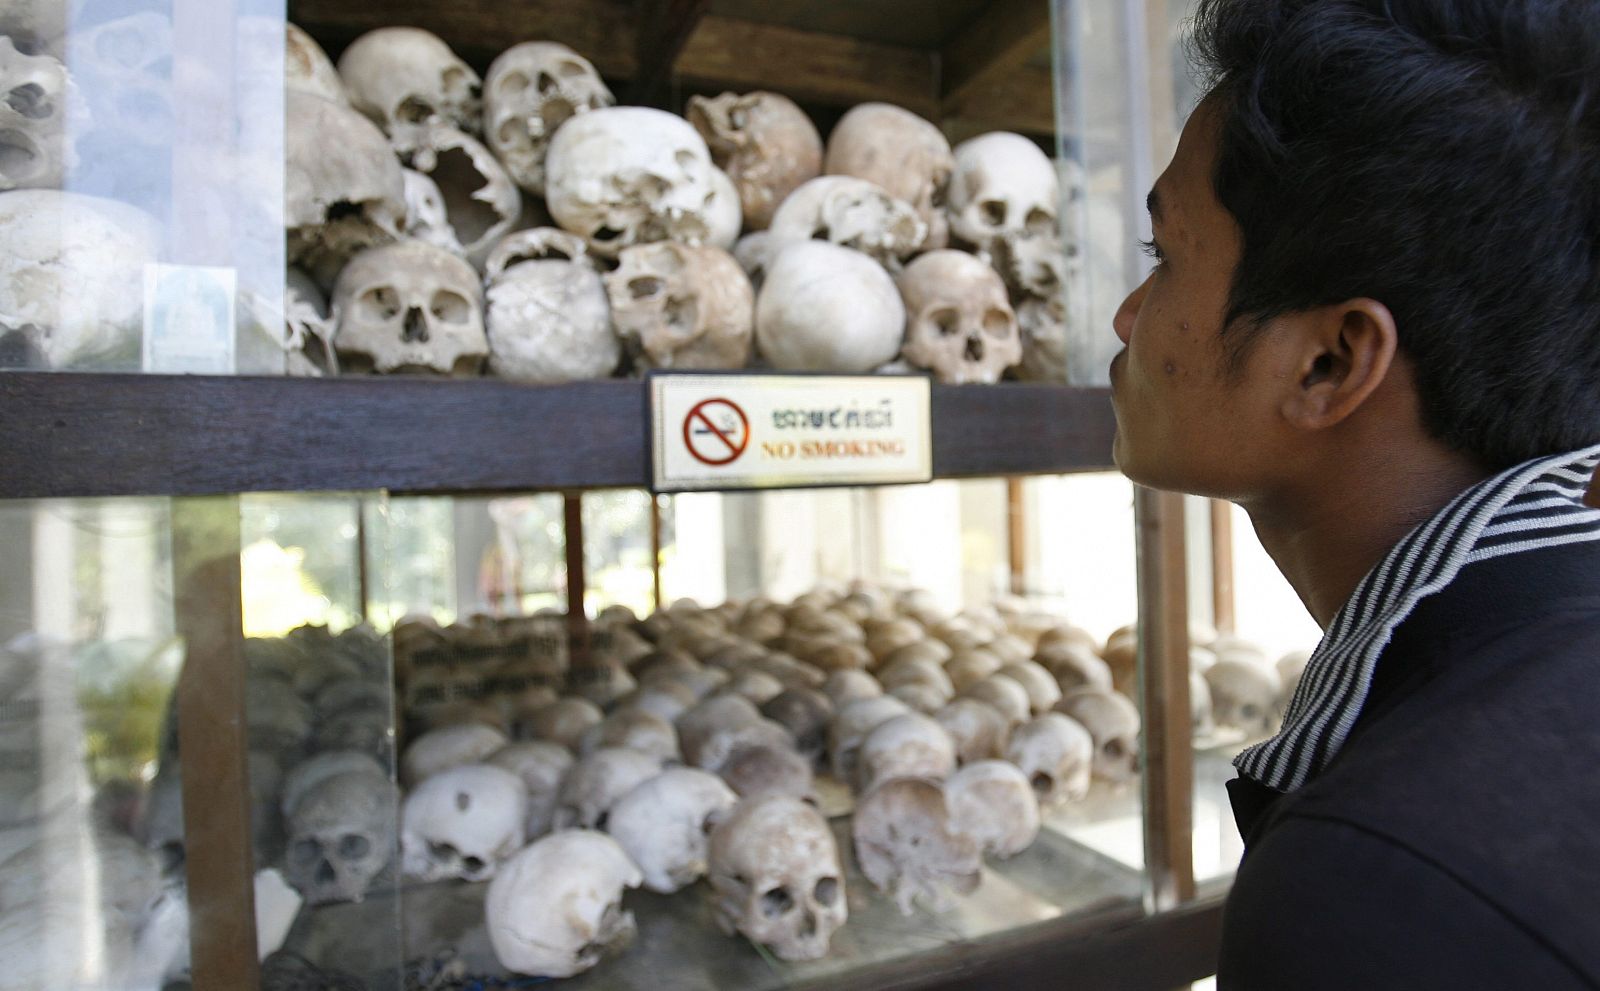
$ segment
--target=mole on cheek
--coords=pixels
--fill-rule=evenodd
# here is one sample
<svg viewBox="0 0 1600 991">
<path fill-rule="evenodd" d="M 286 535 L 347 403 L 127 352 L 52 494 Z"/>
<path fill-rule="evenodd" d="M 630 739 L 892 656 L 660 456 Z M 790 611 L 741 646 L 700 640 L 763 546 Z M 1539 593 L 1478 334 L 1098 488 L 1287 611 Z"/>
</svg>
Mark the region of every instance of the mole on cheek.
<svg viewBox="0 0 1600 991">
<path fill-rule="evenodd" d="M 1170 376 L 1177 374 L 1177 365 L 1170 359 L 1166 359 L 1163 364 L 1164 372 Z"/>
</svg>

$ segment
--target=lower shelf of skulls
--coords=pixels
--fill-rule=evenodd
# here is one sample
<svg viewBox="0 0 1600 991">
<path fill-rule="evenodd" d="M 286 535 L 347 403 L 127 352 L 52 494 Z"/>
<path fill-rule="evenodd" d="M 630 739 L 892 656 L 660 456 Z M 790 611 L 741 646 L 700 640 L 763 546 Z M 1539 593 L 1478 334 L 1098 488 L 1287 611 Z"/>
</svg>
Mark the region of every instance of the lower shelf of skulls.
<svg viewBox="0 0 1600 991">
<path fill-rule="evenodd" d="M 394 685 L 383 640 L 360 626 L 337 636 L 309 626 L 280 639 L 246 641 L 258 929 L 267 950 L 264 987 L 439 988 L 513 986 L 524 977 L 565 978 L 570 987 L 657 988 L 667 974 L 681 987 L 786 987 L 1065 915 L 1138 904 L 1143 887 L 1139 779 L 1140 714 L 1133 701 L 1135 637 L 1129 628 L 1098 645 L 1083 631 L 1014 601 L 952 617 L 924 594 L 863 588 L 814 591 L 787 605 L 760 599 L 708 609 L 684 602 L 640 621 L 623 608 L 605 610 L 591 629 L 588 659 L 568 661 L 565 617 L 548 615 L 441 626 L 404 619 L 393 633 Z M 95 799 L 97 857 L 118 864 L 117 888 L 147 895 L 123 913 L 123 950 L 149 980 L 127 986 L 183 988 L 187 938 L 180 780 L 171 710 L 158 769 L 143 799 Z M 1219 775 L 1240 742 L 1271 731 L 1304 658 L 1284 658 L 1283 672 L 1247 643 L 1225 638 L 1195 650 L 1197 760 Z M 0 892 L 0 932 L 14 936 L 30 905 Z M 2 870 L 42 867 L 37 843 Z"/>
</svg>

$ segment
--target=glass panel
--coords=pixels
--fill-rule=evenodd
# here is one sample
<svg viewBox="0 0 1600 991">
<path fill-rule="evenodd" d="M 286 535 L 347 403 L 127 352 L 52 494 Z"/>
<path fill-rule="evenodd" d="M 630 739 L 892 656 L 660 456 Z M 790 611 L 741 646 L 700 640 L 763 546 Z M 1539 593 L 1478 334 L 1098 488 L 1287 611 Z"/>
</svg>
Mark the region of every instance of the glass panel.
<svg viewBox="0 0 1600 991">
<path fill-rule="evenodd" d="M 1076 711 L 1101 739 L 1063 714 L 1043 716 L 1062 695 L 1112 671 L 1097 655 L 1102 640 L 1133 616 L 1131 490 L 1121 479 L 1089 477 L 1033 481 L 1023 488 L 1025 525 L 1013 528 L 1009 483 L 999 479 L 880 489 L 681 496 L 661 502 L 663 612 L 649 609 L 650 497 L 633 492 L 584 495 L 590 655 L 569 651 L 567 620 L 539 597 L 565 584 L 559 497 L 455 500 L 448 514 L 458 581 L 484 572 L 464 538 L 518 563 L 517 574 L 546 576 L 517 600 L 523 608 L 441 624 L 408 618 L 395 636 L 404 721 L 401 774 L 407 788 L 406 957 L 488 980 L 516 972 L 554 974 L 583 945 L 602 959 L 570 983 L 576 987 L 656 987 L 663 972 L 714 987 L 777 988 L 1069 916 L 1138 909 L 1143 889 L 1136 727 L 1097 721 L 1095 706 Z M 982 827 L 965 818 L 966 840 L 924 833 L 931 850 L 897 849 L 904 889 L 878 874 L 874 850 L 945 815 L 945 776 L 956 770 L 958 739 L 965 767 L 990 758 L 997 791 L 962 809 L 976 818 L 1014 800 L 1025 822 L 1046 795 L 1040 832 L 1020 829 L 1008 856 L 980 857 L 970 843 Z M 788 858 L 740 814 L 768 792 L 814 802 L 819 851 Z M 542 912 L 566 885 L 612 878 L 589 920 L 573 929 Z M 504 779 L 484 764 L 515 771 L 530 794 L 527 816 L 494 835 Z M 628 891 L 603 857 L 608 845 L 574 826 L 605 831 L 641 866 L 645 889 Z M 438 791 L 480 809 L 481 835 L 424 814 Z M 534 957 L 495 939 L 496 929 L 528 932 L 565 950 Z M 326 937 L 358 955 L 363 906 L 346 906 L 346 930 Z M 1120 731 L 1128 749 L 1120 766 L 1111 750 L 1095 750 Z M 719 928 L 719 911 L 755 939 L 730 939 Z M 806 807 L 778 800 L 790 829 Z M 793 960 L 810 925 L 813 961 Z M 631 917 L 632 941 L 622 915 L 599 911 L 612 899 Z M 936 783 L 885 785 L 920 773 Z M 943 900 L 916 894 L 919 875 Z M 701 880 L 700 858 L 722 873 Z"/>
<path fill-rule="evenodd" d="M 260 953 L 270 974 L 318 968 L 357 972 L 364 988 L 399 988 L 398 844 L 399 793 L 394 783 L 392 680 L 387 639 L 361 623 L 359 498 L 273 496 L 190 500 L 59 500 L 0 503 L 0 543 L 8 548 L 7 574 L 0 586 L 0 937 L 7 966 L 0 987 L 148 988 L 188 985 L 192 960 L 204 959 L 212 976 L 252 966 L 257 953 L 239 948 L 237 936 L 251 892 Z M 318 942 L 324 916 L 352 898 L 363 898 L 371 920 L 362 961 L 332 959 Z"/>
<path fill-rule="evenodd" d="M 0 89 L 8 92 L 0 149 L 0 257 L 0 368 L 176 372 L 283 372 L 286 360 L 283 339 L 283 0 L 239 0 L 222 6 L 203 0 L 123 0 L 69 4 L 64 0 L 24 0 L 0 14 Z"/>
</svg>

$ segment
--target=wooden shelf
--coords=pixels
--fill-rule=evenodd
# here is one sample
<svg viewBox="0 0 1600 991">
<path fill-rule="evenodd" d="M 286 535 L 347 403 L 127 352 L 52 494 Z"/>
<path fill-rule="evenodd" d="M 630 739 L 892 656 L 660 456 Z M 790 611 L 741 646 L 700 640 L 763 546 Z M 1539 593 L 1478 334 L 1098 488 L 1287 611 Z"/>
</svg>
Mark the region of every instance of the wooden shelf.
<svg viewBox="0 0 1600 991">
<path fill-rule="evenodd" d="M 645 487 L 649 478 L 646 388 L 640 381 L 601 381 L 537 387 L 489 380 L 458 381 L 364 378 L 321 379 L 16 372 L 0 375 L 0 498 L 192 495 L 239 492 L 389 490 L 406 494 Z M 1110 469 L 1114 423 L 1107 390 L 1004 383 L 997 386 L 935 387 L 933 397 L 934 473 L 943 478 L 1065 473 Z"/>
</svg>

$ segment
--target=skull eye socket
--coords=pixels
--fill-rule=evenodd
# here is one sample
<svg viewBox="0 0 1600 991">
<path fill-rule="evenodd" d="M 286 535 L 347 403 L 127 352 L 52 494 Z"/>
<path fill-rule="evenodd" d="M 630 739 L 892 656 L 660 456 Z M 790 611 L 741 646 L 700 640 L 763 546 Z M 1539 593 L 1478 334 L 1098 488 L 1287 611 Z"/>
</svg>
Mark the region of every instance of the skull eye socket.
<svg viewBox="0 0 1600 991">
<path fill-rule="evenodd" d="M 518 71 L 512 71 L 501 77 L 497 84 L 499 88 L 515 94 L 525 91 L 530 86 L 530 81 L 526 74 Z"/>
<path fill-rule="evenodd" d="M 430 303 L 430 313 L 438 320 L 452 324 L 464 324 L 468 322 L 472 311 L 470 303 L 460 294 L 446 290 L 440 290 L 435 293 Z"/>
<path fill-rule="evenodd" d="M 836 878 L 826 877 L 819 880 L 814 889 L 814 898 L 820 904 L 826 906 L 832 905 L 838 897 L 838 882 Z"/>
<path fill-rule="evenodd" d="M 433 105 L 419 95 L 411 95 L 399 104 L 395 112 L 395 117 L 402 122 L 412 124 L 420 124 L 435 116 L 436 112 Z"/>
<path fill-rule="evenodd" d="M 387 322 L 397 318 L 401 311 L 399 296 L 393 287 L 381 286 L 366 291 L 358 298 L 358 305 L 367 317 Z"/>
<path fill-rule="evenodd" d="M 1252 721 L 1258 718 L 1260 714 L 1260 710 L 1255 704 L 1246 704 L 1241 707 L 1240 712 L 1241 718 L 1248 721 Z"/>
<path fill-rule="evenodd" d="M 628 291 L 634 300 L 641 300 L 651 298 L 659 294 L 664 288 L 663 280 L 653 277 L 641 277 L 630 280 L 627 284 Z"/>
<path fill-rule="evenodd" d="M 1103 753 L 1109 758 L 1115 759 L 1119 759 L 1125 755 L 1126 751 L 1121 740 L 1109 740 L 1102 748 Z"/>
<path fill-rule="evenodd" d="M 761 896 L 761 910 L 763 915 L 768 918 L 777 918 L 790 912 L 795 906 L 795 901 L 786 888 L 780 887 L 769 890 Z"/>
<path fill-rule="evenodd" d="M 1036 771 L 1030 778 L 1030 783 L 1036 795 L 1043 797 L 1051 793 L 1054 788 L 1054 778 L 1044 771 Z"/>
<path fill-rule="evenodd" d="M 952 308 L 940 308 L 931 312 L 928 317 L 929 322 L 937 329 L 940 336 L 947 337 L 956 335 L 960 330 L 960 316 L 958 311 Z"/>
<path fill-rule="evenodd" d="M 587 76 L 587 71 L 583 65 L 573 61 L 568 60 L 559 62 L 557 65 L 558 72 L 563 76 L 570 78 L 577 78 Z"/>
<path fill-rule="evenodd" d="M 689 168 L 697 162 L 696 156 L 690 151 L 686 149 L 678 149 L 674 155 L 674 159 L 679 166 L 685 169 Z"/>
<path fill-rule="evenodd" d="M 474 856 L 468 856 L 463 859 L 462 864 L 464 870 L 471 874 L 476 874 L 482 871 L 486 866 L 486 862 L 481 858 Z"/>
<path fill-rule="evenodd" d="M 1025 229 L 1031 234 L 1048 234 L 1053 232 L 1055 225 L 1055 219 L 1045 210 L 1037 206 L 1028 211 L 1024 223 Z"/>
<path fill-rule="evenodd" d="M 1013 317 L 1005 311 L 998 309 L 991 309 L 985 312 L 982 325 L 985 333 L 996 338 L 1005 338 L 1010 336 L 1013 325 Z"/>
<path fill-rule="evenodd" d="M 351 833 L 342 837 L 339 842 L 338 851 L 341 858 L 349 860 L 359 859 L 366 856 L 371 851 L 371 842 L 365 835 Z"/>
<path fill-rule="evenodd" d="M 19 114 L 33 120 L 41 120 L 49 117 L 54 109 L 43 87 L 33 83 L 27 83 L 11 90 L 6 99 L 7 104 Z"/>
<path fill-rule="evenodd" d="M 294 844 L 290 854 L 292 859 L 302 865 L 312 865 L 321 858 L 321 846 L 313 839 L 302 839 Z"/>
<path fill-rule="evenodd" d="M 977 207 L 980 218 L 985 223 L 994 227 L 999 227 L 1005 224 L 1008 212 L 1008 205 L 1002 200 L 986 200 L 980 202 Z"/>
</svg>

